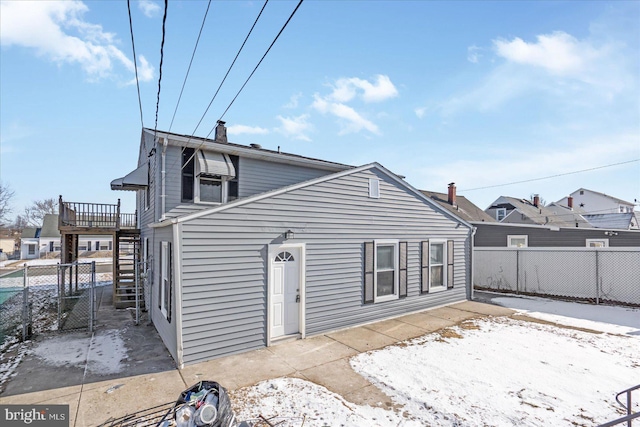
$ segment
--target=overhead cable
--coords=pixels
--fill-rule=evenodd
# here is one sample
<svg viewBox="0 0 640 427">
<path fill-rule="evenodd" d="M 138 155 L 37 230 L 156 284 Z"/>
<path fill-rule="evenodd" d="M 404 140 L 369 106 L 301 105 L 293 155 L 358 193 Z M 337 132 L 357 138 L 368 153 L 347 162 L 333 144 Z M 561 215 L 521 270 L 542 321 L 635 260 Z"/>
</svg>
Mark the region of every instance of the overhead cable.
<svg viewBox="0 0 640 427">
<path fill-rule="evenodd" d="M 507 183 L 474 188 L 468 189 L 458 190 L 459 193 L 479 190 L 500 187 L 542 180 L 575 174 L 585 172 L 606 168 L 640 161 L 640 158 L 622 162 L 600 166 L 595 167 L 581 170 L 564 173 L 543 177 L 524 180 Z"/>
<path fill-rule="evenodd" d="M 131 11 L 130 6 L 130 0 L 127 0 L 128 15 L 130 27 L 131 40 L 133 53 L 133 58 L 135 74 L 139 107 L 141 123 L 141 127 L 144 127 L 142 105 L 141 100 L 139 80 L 138 75 L 136 54 L 135 47 L 133 30 L 132 23 Z"/>
<path fill-rule="evenodd" d="M 209 0 L 207 6 L 203 19 L 196 42 L 194 48 L 190 62 L 187 70 L 177 102 L 171 121 L 169 128 L 169 132 L 171 131 L 174 120 L 178 109 L 180 104 L 181 99 L 191 68 L 199 42 L 202 33 L 208 14 L 209 9 L 211 4 L 211 0 Z"/>
<path fill-rule="evenodd" d="M 300 0 L 296 7 L 291 14 L 285 23 L 276 36 L 271 44 L 255 67 L 238 92 L 232 100 L 228 106 L 221 115 L 219 120 L 222 120 L 225 115 L 230 108 L 233 104 L 248 82 L 254 74 L 266 56 L 295 14 L 301 5 L 304 0 Z M 215 128 L 215 125 L 207 136 L 207 137 L 212 133 Z"/>
</svg>

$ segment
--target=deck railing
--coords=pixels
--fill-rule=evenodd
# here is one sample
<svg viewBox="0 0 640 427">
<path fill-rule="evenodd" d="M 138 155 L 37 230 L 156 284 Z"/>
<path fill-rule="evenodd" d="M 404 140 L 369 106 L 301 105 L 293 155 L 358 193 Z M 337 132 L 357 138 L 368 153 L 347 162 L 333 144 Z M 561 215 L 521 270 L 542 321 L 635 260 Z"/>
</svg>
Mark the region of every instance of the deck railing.
<svg viewBox="0 0 640 427">
<path fill-rule="evenodd" d="M 135 213 L 120 213 L 120 199 L 117 204 L 106 204 L 75 202 L 64 202 L 61 195 L 59 201 L 59 227 L 71 227 L 120 230 L 122 228 L 136 228 L 137 222 Z"/>
</svg>

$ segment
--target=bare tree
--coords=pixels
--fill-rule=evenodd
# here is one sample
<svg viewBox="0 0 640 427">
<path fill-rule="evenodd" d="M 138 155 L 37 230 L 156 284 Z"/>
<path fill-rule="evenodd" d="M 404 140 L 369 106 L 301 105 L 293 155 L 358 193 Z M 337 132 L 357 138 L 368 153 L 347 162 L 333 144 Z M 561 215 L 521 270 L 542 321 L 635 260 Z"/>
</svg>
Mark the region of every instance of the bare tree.
<svg viewBox="0 0 640 427">
<path fill-rule="evenodd" d="M 11 214 L 12 208 L 10 202 L 14 195 L 14 191 L 7 185 L 9 184 L 4 184 L 0 181 L 0 224 L 3 224 L 7 217 L 10 212 Z"/>
<path fill-rule="evenodd" d="M 47 214 L 57 214 L 59 211 L 58 204 L 58 200 L 54 198 L 38 200 L 33 202 L 31 206 L 26 207 L 23 214 L 16 219 L 16 223 L 26 224 L 30 226 L 42 226 L 44 217 Z"/>
</svg>

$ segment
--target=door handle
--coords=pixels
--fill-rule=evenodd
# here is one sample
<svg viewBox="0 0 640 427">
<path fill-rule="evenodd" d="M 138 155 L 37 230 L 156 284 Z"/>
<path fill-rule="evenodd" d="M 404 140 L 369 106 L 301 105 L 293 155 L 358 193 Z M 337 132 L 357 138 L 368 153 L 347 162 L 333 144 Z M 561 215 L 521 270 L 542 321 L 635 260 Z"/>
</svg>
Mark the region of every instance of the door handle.
<svg viewBox="0 0 640 427">
<path fill-rule="evenodd" d="M 297 295 L 296 298 L 296 303 L 299 303 L 300 301 L 300 295 Z"/>
</svg>

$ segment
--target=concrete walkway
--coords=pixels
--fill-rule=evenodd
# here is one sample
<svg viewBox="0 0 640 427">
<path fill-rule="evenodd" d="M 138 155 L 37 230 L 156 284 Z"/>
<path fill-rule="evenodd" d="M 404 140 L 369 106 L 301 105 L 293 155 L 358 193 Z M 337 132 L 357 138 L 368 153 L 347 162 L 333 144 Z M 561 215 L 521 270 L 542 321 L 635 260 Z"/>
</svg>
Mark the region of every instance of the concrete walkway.
<svg viewBox="0 0 640 427">
<path fill-rule="evenodd" d="M 300 340 L 285 342 L 271 347 L 188 366 L 181 370 L 169 368 L 143 374 L 99 380 L 95 377 L 90 381 L 82 380 L 80 384 L 63 387 L 53 387 L 41 391 L 0 397 L 0 404 L 70 404 L 71 426 L 89 426 L 101 424 L 111 417 L 115 418 L 160 404 L 175 401 L 182 390 L 201 380 L 215 380 L 230 390 L 252 385 L 264 380 L 281 377 L 295 377 L 309 380 L 343 396 L 347 400 L 357 404 L 388 407 L 393 405 L 388 397 L 350 367 L 349 358 L 358 353 L 377 349 L 461 323 L 468 320 L 490 316 L 508 316 L 514 314 L 512 310 L 489 304 L 468 301 L 452 305 Z M 34 377 L 23 381 L 47 381 L 46 377 Z"/>
</svg>

